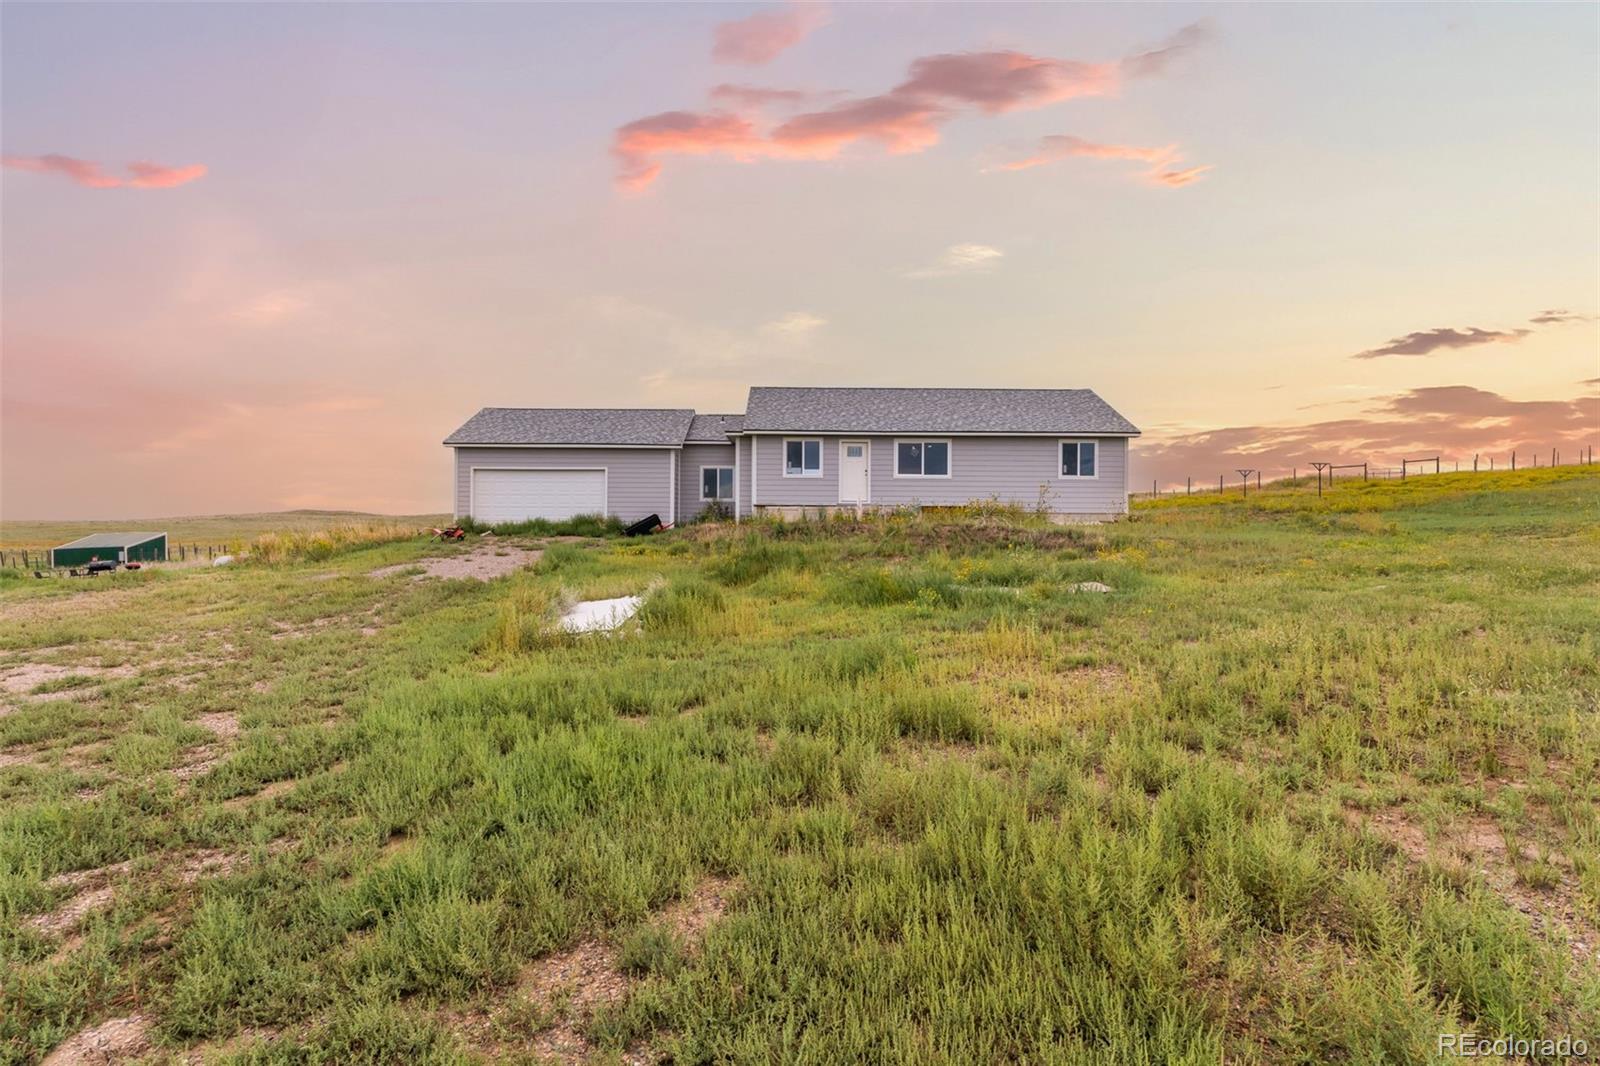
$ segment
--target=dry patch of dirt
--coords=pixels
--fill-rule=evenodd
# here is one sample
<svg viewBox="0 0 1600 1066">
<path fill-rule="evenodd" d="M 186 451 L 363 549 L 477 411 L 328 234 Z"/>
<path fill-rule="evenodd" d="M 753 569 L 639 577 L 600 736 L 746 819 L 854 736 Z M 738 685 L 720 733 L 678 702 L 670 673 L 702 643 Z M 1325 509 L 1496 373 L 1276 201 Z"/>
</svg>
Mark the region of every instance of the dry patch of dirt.
<svg viewBox="0 0 1600 1066">
<path fill-rule="evenodd" d="M 293 790 L 299 782 L 293 778 L 270 783 L 256 792 L 235 797 L 225 801 L 221 805 L 225 810 L 237 810 L 259 801 L 266 801 L 287 793 Z"/>
<path fill-rule="evenodd" d="M 125 1017 L 108 1020 L 76 1034 L 55 1048 L 43 1061 L 42 1066 L 101 1066 L 125 1062 L 149 1049 L 150 1019 L 140 1013 Z"/>
<path fill-rule="evenodd" d="M 96 579 L 61 579 L 74 582 L 72 593 L 45 598 L 36 598 L 16 601 L 0 609 L 0 626 L 9 626 L 19 623 L 47 623 L 64 620 L 80 614 L 120 609 L 139 596 L 160 591 L 141 588 L 127 588 L 104 590 L 95 587 Z"/>
<path fill-rule="evenodd" d="M 904 741 L 888 752 L 888 761 L 907 769 L 924 769 L 941 762 L 952 760 L 976 763 L 982 758 L 983 750 L 976 744 L 966 742 Z"/>
<path fill-rule="evenodd" d="M 114 898 L 118 884 L 130 874 L 135 864 L 132 859 L 110 865 L 58 874 L 44 882 L 47 887 L 72 889 L 74 894 L 53 911 L 24 918 L 23 925 L 48 936 L 59 935 L 77 927 L 87 916 L 110 907 Z M 228 852 L 217 849 L 198 849 L 187 853 L 178 853 L 169 857 L 172 861 L 163 864 L 159 869 L 172 872 L 180 884 L 193 884 L 202 878 L 229 875 L 250 861 L 249 853 Z M 275 854 L 291 847 L 293 842 L 284 838 L 267 845 L 267 852 Z"/>
<path fill-rule="evenodd" d="M 661 912 L 661 921 L 691 947 L 696 946 L 707 927 L 725 914 L 738 883 L 732 878 L 711 877 L 701 882 L 690 896 L 674 902 Z"/>
<path fill-rule="evenodd" d="M 532 1006 L 554 1021 L 518 1047 L 555 1063 L 572 1064 L 588 1061 L 595 1049 L 581 1030 L 597 1010 L 622 1002 L 637 979 L 621 971 L 615 945 L 591 936 L 559 952 L 542 957 L 524 968 L 511 994 L 484 1011 L 447 1018 L 472 1046 L 495 1059 L 512 1050 L 500 1042 L 500 1018 L 515 1001 Z M 737 885 L 734 880 L 714 877 L 702 881 L 691 895 L 664 908 L 655 918 L 693 952 L 708 926 L 725 914 Z M 650 1063 L 655 1059 L 644 1046 L 632 1046 L 622 1054 L 623 1063 Z"/>
<path fill-rule="evenodd" d="M 0 672 L 0 692 L 16 697 L 30 697 L 37 686 L 60 681 L 70 677 L 83 677 L 98 680 L 132 677 L 139 669 L 132 665 L 105 667 L 94 665 L 67 665 L 25 662 Z M 46 698 L 72 694 L 78 690 L 70 688 L 38 695 Z"/>
<path fill-rule="evenodd" d="M 203 775 L 216 767 L 226 755 L 231 742 L 239 736 L 241 731 L 237 715 L 231 712 L 213 712 L 199 716 L 191 721 L 212 733 L 216 742 L 202 744 L 185 752 L 184 762 L 172 771 L 174 778 L 181 782 L 186 782 Z"/>
<path fill-rule="evenodd" d="M 386 577 L 413 568 L 421 568 L 422 572 L 413 577 L 417 580 L 427 577 L 453 579 L 475 579 L 485 582 L 512 573 L 536 562 L 543 556 L 543 550 L 512 547 L 498 544 L 480 544 L 461 554 L 426 558 L 411 562 L 383 567 L 368 573 L 372 577 Z"/>
<path fill-rule="evenodd" d="M 282 1030 L 270 1027 L 249 1027 L 224 1040 L 209 1042 L 187 1049 L 181 1061 L 187 1066 L 204 1066 L 208 1063 L 235 1056 L 272 1041 L 282 1034 Z"/>
<path fill-rule="evenodd" d="M 1344 816 L 1351 824 L 1371 830 L 1391 842 L 1407 859 L 1418 864 L 1429 861 L 1475 874 L 1508 905 L 1526 916 L 1536 932 L 1547 939 L 1565 939 L 1576 964 L 1586 965 L 1600 945 L 1600 931 L 1589 916 L 1573 867 L 1559 856 L 1550 856 L 1550 865 L 1558 877 L 1549 888 L 1534 888 L 1520 880 L 1517 866 L 1532 859 L 1527 853 L 1512 855 L 1501 827 L 1493 820 L 1480 814 L 1456 821 L 1434 840 L 1411 813 L 1400 807 L 1386 807 L 1365 814 L 1347 809 Z"/>
<path fill-rule="evenodd" d="M 303 637 L 323 628 L 342 620 L 337 617 L 330 616 L 317 618 L 299 625 L 275 620 L 271 623 L 274 631 L 269 635 L 271 640 L 278 641 Z"/>
</svg>

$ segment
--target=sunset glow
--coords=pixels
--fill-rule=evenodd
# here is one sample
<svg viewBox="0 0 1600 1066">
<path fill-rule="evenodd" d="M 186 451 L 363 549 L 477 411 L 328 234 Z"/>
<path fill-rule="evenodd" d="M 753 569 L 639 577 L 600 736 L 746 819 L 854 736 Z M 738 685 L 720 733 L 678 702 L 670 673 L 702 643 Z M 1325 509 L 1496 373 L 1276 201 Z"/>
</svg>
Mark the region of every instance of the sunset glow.
<svg viewBox="0 0 1600 1066">
<path fill-rule="evenodd" d="M 1600 441 L 1600 77 L 1594 55 L 1600 12 L 1594 5 L 1314 7 L 1295 6 L 787 5 L 4 5 L 0 382 L 0 518 L 130 517 L 320 507 L 415 513 L 450 508 L 446 433 L 482 405 L 655 406 L 737 411 L 752 384 L 1092 387 L 1145 431 L 1132 452 L 1135 483 L 1184 484 L 1247 464 L 1283 474 L 1322 459 L 1395 465 L 1411 455 L 1573 454 Z"/>
</svg>

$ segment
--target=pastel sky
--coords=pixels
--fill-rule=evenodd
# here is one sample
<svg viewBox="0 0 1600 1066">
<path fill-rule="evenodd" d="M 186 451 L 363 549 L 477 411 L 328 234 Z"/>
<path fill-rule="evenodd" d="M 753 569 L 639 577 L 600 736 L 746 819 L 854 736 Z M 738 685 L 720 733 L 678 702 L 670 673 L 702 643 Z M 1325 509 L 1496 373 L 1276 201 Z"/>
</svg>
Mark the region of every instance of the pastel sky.
<svg viewBox="0 0 1600 1066">
<path fill-rule="evenodd" d="M 0 337 L 0 517 L 127 517 L 311 507 L 417 512 L 449 509 L 447 433 L 481 405 L 672 406 L 739 411 L 749 384 L 1090 386 L 1147 431 L 1134 450 L 1136 485 L 1259 465 L 1271 472 L 1325 457 L 1396 463 L 1404 455 L 1565 451 L 1600 442 L 1600 8 L 1593 5 L 882 5 L 3 5 L 0 104 L 3 320 Z"/>
</svg>

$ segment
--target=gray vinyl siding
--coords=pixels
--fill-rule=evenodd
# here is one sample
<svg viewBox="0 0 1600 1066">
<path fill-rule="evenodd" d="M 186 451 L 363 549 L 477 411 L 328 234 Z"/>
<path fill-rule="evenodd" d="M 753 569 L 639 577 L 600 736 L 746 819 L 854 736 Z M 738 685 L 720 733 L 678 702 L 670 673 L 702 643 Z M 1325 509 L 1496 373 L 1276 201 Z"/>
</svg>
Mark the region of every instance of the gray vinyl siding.
<svg viewBox="0 0 1600 1066">
<path fill-rule="evenodd" d="M 549 447 L 527 448 L 484 447 L 455 447 L 455 512 L 458 517 L 470 514 L 472 468 L 577 469 L 604 469 L 607 473 L 607 513 L 629 524 L 655 512 L 665 521 L 671 521 L 673 494 L 672 462 L 678 450 L 667 448 L 619 448 Z"/>
<path fill-rule="evenodd" d="M 783 471 L 783 436 L 760 435 L 757 503 L 762 506 L 829 506 L 838 504 L 839 441 L 867 440 L 870 447 L 870 503 L 887 506 L 910 505 L 941 506 L 988 500 L 1064 514 L 1118 514 L 1127 512 L 1126 467 L 1128 442 L 1125 438 L 987 437 L 900 437 L 869 435 L 822 435 L 822 477 L 785 477 Z M 896 439 L 950 440 L 950 476 L 946 478 L 907 478 L 894 476 Z M 1098 441 L 1098 477 L 1073 480 L 1059 477 L 1059 449 L 1062 438 Z"/>
<path fill-rule="evenodd" d="M 735 467 L 735 453 L 733 444 L 685 444 L 679 458 L 678 499 L 678 522 L 687 522 L 698 516 L 705 506 L 701 498 L 701 468 L 708 466 Z M 731 514 L 732 501 L 728 501 Z"/>
</svg>

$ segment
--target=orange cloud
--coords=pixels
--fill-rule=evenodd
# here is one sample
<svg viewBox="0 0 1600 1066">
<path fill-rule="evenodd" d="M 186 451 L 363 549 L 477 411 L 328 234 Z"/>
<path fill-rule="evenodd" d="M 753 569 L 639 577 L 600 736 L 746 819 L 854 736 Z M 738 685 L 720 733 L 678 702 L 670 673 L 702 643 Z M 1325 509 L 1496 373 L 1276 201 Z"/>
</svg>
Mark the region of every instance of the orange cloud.
<svg viewBox="0 0 1600 1066">
<path fill-rule="evenodd" d="M 0 164 L 7 168 L 61 176 L 88 188 L 169 188 L 189 183 L 204 176 L 209 169 L 203 164 L 174 167 L 143 161 L 130 162 L 126 168 L 132 177 L 124 178 L 107 173 L 99 163 L 56 154 L 38 156 L 21 156 L 7 155 L 0 158 Z"/>
<path fill-rule="evenodd" d="M 721 23 L 715 28 L 712 56 L 716 62 L 752 66 L 765 64 L 805 39 L 811 33 L 829 22 L 828 6 L 822 3 L 793 3 L 782 11 L 764 12 L 742 19 Z"/>
</svg>

